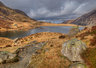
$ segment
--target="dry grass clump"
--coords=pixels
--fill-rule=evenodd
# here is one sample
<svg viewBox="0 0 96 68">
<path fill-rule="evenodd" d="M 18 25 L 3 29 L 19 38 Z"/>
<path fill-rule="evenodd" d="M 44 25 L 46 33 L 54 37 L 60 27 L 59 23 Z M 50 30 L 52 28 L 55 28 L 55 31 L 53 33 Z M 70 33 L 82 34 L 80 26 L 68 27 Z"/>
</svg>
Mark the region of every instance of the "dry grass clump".
<svg viewBox="0 0 96 68">
<path fill-rule="evenodd" d="M 91 30 L 91 34 L 93 35 L 93 39 L 89 40 L 91 41 L 90 45 L 93 46 L 95 46 L 96 48 L 96 26 L 93 26 Z"/>
<path fill-rule="evenodd" d="M 89 46 L 87 50 L 82 53 L 82 55 L 81 55 L 84 60 L 89 67 L 90 68 L 96 68 L 96 26 L 93 26 L 93 27 L 89 29 L 90 28 L 86 28 L 86 29 L 82 31 L 83 32 L 76 36 L 79 38 L 81 38 L 81 40 L 86 41 L 88 41 L 86 43 L 88 47 L 88 43 L 89 45 Z M 89 38 L 89 36 L 90 36 L 90 37 Z"/>
<path fill-rule="evenodd" d="M 8 46 L 10 46 L 14 43 L 13 42 L 11 39 L 0 37 L 0 48 Z"/>
<path fill-rule="evenodd" d="M 96 68 L 96 48 L 89 48 L 84 52 L 83 52 L 82 56 L 85 61 L 89 67 L 90 68 Z"/>
</svg>

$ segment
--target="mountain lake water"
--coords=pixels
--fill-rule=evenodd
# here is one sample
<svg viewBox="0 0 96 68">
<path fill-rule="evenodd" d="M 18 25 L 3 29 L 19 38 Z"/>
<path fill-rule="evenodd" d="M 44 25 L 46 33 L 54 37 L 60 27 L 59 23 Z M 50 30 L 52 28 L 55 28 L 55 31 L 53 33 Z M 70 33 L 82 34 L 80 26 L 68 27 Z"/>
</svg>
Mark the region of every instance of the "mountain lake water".
<svg viewBox="0 0 96 68">
<path fill-rule="evenodd" d="M 33 29 L 26 31 L 12 31 L 2 32 L 0 33 L 0 37 L 6 37 L 12 39 L 24 37 L 29 35 L 41 32 L 55 32 L 67 34 L 72 27 L 70 26 L 41 26 L 43 27 Z M 85 28 L 83 27 L 78 28 L 81 30 Z"/>
</svg>

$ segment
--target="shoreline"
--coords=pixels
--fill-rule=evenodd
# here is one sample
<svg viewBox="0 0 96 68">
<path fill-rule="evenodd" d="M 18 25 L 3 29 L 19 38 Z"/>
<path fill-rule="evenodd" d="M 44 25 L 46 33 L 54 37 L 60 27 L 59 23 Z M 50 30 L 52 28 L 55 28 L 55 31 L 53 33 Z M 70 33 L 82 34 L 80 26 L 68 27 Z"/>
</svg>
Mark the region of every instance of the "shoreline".
<svg viewBox="0 0 96 68">
<path fill-rule="evenodd" d="M 0 32 L 4 32 L 13 31 L 27 31 L 31 29 L 34 29 L 39 27 L 41 26 L 34 26 L 35 27 L 22 28 L 24 29 L 21 28 L 17 29 L 19 28 L 15 29 L 2 29 L 4 28 L 0 29 Z"/>
<path fill-rule="evenodd" d="M 59 24 L 49 23 L 45 23 L 40 26 L 78 26 L 78 25 L 72 24 L 61 24 L 63 23 Z M 84 26 L 80 26 L 80 24 L 79 27 L 86 27 Z"/>
</svg>

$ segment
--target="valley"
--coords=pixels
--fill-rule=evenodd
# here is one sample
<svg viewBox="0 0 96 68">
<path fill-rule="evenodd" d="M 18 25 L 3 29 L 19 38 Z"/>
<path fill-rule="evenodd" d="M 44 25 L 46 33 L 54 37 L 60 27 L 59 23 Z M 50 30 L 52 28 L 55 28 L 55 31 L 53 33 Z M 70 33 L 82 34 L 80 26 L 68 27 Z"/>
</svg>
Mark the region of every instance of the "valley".
<svg viewBox="0 0 96 68">
<path fill-rule="evenodd" d="M 8 7 L 1 2 L 0 3 L 0 68 L 95 68 L 96 66 L 96 26 L 96 20 L 95 22 L 96 16 L 96 10 L 94 10 L 83 15 L 75 19 L 72 19 L 62 23 L 62 22 L 58 24 L 54 23 L 50 23 L 42 21 L 40 21 L 30 18 L 26 13 L 22 11 L 17 9 L 13 9 Z M 66 14 L 65 16 L 67 16 Z"/>
</svg>

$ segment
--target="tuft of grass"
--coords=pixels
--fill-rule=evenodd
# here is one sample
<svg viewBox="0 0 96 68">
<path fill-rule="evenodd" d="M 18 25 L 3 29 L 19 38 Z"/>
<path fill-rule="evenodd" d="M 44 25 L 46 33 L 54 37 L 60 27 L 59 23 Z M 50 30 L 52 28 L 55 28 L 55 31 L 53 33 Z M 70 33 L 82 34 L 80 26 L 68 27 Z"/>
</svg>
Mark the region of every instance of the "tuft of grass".
<svg viewBox="0 0 96 68">
<path fill-rule="evenodd" d="M 94 36 L 93 39 L 89 40 L 91 41 L 90 46 L 96 46 L 96 36 Z"/>
<path fill-rule="evenodd" d="M 93 39 L 89 40 L 91 41 L 90 45 L 92 46 L 96 46 L 96 26 L 93 26 L 91 30 L 91 31 L 90 35 L 91 34 L 94 36 Z"/>
</svg>

